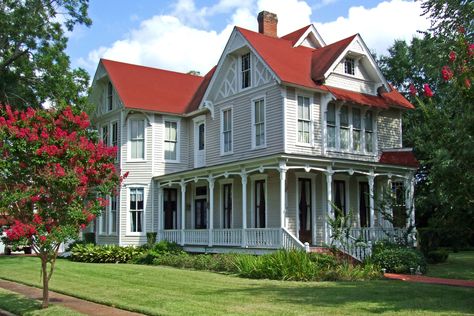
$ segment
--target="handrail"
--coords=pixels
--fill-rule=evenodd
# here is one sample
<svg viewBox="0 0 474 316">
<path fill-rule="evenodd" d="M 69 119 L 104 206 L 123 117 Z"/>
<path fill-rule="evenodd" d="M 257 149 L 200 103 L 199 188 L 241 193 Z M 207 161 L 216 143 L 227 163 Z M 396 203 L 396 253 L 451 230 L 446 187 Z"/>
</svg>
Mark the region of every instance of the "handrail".
<svg viewBox="0 0 474 316">
<path fill-rule="evenodd" d="M 281 228 L 282 232 L 282 238 L 281 243 L 283 248 L 287 250 L 297 249 L 302 250 L 300 249 L 305 249 L 305 245 L 292 234 L 285 228 Z"/>
</svg>

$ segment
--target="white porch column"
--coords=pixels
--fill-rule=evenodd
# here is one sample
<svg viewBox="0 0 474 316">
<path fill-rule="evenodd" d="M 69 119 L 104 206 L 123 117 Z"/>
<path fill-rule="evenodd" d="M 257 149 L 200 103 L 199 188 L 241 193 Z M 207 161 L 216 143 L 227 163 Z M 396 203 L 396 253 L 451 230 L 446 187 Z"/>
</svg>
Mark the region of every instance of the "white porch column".
<svg viewBox="0 0 474 316">
<path fill-rule="evenodd" d="M 369 193 L 369 201 L 370 217 L 370 221 L 369 223 L 371 231 L 370 234 L 371 238 L 375 238 L 374 232 L 373 230 L 375 221 L 374 217 L 375 211 L 374 190 L 374 180 L 375 178 L 373 169 L 372 171 L 371 169 L 369 177 L 368 175 Z"/>
<path fill-rule="evenodd" d="M 208 244 L 209 246 L 213 246 L 213 227 L 214 207 L 214 186 L 215 182 L 214 178 L 210 175 L 208 178 L 209 188 L 209 199 L 210 197 L 209 206 L 209 224 L 208 231 L 209 235 L 208 240 Z"/>
<path fill-rule="evenodd" d="M 242 185 L 242 247 L 246 247 L 247 243 L 246 237 L 247 221 L 247 184 L 248 176 L 244 169 L 243 171 L 242 169 L 241 175 L 240 173 Z"/>
<path fill-rule="evenodd" d="M 283 160 L 279 163 L 280 181 L 280 227 L 283 228 L 285 227 L 285 223 L 286 203 L 286 196 L 285 192 L 286 182 L 286 175 L 287 169 L 286 164 Z"/>
<path fill-rule="evenodd" d="M 329 165 L 326 172 L 325 173 L 326 177 L 327 193 L 327 216 L 332 219 L 334 218 L 333 210 L 332 205 L 332 176 L 334 172 L 333 172 L 331 167 Z M 326 244 L 329 244 L 332 233 L 331 228 L 328 223 L 327 219 L 325 219 L 325 240 Z"/>
<path fill-rule="evenodd" d="M 181 223 L 180 227 L 181 231 L 181 245 L 183 246 L 185 243 L 185 231 L 184 233 L 185 225 L 185 207 L 186 209 L 185 201 L 186 187 L 186 183 L 182 179 L 180 184 L 181 186 L 181 217 L 180 215 Z"/>
<path fill-rule="evenodd" d="M 157 216 L 158 222 L 158 224 L 157 229 L 158 227 L 157 241 L 160 241 L 161 239 L 162 230 L 164 229 L 163 218 L 163 189 L 159 182 L 157 185 L 158 187 L 158 208 L 157 206 L 158 212 Z"/>
<path fill-rule="evenodd" d="M 385 210 L 388 216 L 388 218 L 391 218 L 392 220 L 391 221 L 387 219 L 383 222 L 385 222 L 385 226 L 389 228 L 393 228 L 393 208 L 389 204 L 385 203 L 386 205 L 386 210 Z M 384 197 L 384 201 L 385 200 L 390 197 L 393 196 L 392 187 L 392 175 L 390 174 L 388 175 L 387 184 L 387 189 L 386 196 Z"/>
<path fill-rule="evenodd" d="M 416 239 L 415 238 L 416 229 L 415 226 L 415 218 L 414 195 L 414 188 L 415 182 L 414 175 L 412 174 L 411 173 L 405 181 L 406 201 L 407 223 L 406 224 L 407 229 L 412 226 L 412 231 L 409 237 L 409 241 L 413 242 L 414 243 Z"/>
</svg>

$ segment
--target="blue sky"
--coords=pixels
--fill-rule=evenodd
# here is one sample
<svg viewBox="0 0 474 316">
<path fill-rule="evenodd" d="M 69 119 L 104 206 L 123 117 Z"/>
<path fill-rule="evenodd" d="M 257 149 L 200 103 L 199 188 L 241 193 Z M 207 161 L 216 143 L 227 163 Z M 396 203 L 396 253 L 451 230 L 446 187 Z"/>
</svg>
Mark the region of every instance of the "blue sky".
<svg viewBox="0 0 474 316">
<path fill-rule="evenodd" d="M 301 26 L 314 23 L 326 42 L 330 43 L 359 32 L 369 47 L 379 53 L 384 53 L 395 39 L 409 40 L 419 29 L 427 29 L 429 21 L 420 17 L 419 3 L 405 0 L 318 0 L 314 1 L 294 0 L 191 0 L 166 1 L 152 0 L 91 0 L 89 10 L 93 23 L 90 28 L 79 26 L 71 33 L 67 50 L 74 67 L 81 66 L 93 75 L 99 58 L 103 57 L 116 60 L 179 71 L 198 70 L 204 73 L 216 63 L 234 25 L 257 30 L 256 14 L 263 9 L 277 13 L 279 18 L 279 36 L 283 35 Z"/>
</svg>

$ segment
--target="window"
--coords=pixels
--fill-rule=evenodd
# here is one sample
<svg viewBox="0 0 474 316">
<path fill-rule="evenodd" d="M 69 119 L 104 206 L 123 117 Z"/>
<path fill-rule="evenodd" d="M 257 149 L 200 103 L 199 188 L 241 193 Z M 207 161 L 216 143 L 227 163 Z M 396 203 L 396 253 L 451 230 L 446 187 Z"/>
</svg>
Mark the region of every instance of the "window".
<svg viewBox="0 0 474 316">
<path fill-rule="evenodd" d="M 232 224 L 232 184 L 230 183 L 225 183 L 227 184 L 223 184 L 222 190 L 222 204 L 223 202 L 222 208 L 223 214 L 222 219 L 223 217 L 223 225 L 222 227 L 226 229 L 230 229 Z"/>
<path fill-rule="evenodd" d="M 231 153 L 233 148 L 232 147 L 232 109 L 229 108 L 222 111 L 222 152 L 225 153 Z"/>
<path fill-rule="evenodd" d="M 370 207 L 369 196 L 370 192 L 369 191 L 369 186 L 367 182 L 360 182 L 359 185 L 359 209 L 360 227 L 369 227 L 370 220 L 370 216 L 369 207 Z"/>
<path fill-rule="evenodd" d="M 299 239 L 304 242 L 311 242 L 311 221 L 312 216 L 311 212 L 312 206 L 312 199 L 311 180 L 304 178 L 298 178 L 299 194 L 299 200 L 298 204 L 299 216 Z"/>
<path fill-rule="evenodd" d="M 310 131 L 311 122 L 310 109 L 310 99 L 307 97 L 298 96 L 298 142 L 303 143 L 309 144 L 311 142 Z"/>
<path fill-rule="evenodd" d="M 265 180 L 256 180 L 254 187 L 254 210 L 255 210 L 254 214 L 254 218 L 255 228 L 265 228 L 266 214 L 265 215 L 266 209 L 266 205 L 265 184 Z"/>
<path fill-rule="evenodd" d="M 265 146 L 265 109 L 264 98 L 253 102 L 253 109 L 254 117 L 253 128 L 254 140 L 253 138 L 254 143 L 254 147 L 258 147 Z"/>
<path fill-rule="evenodd" d="M 102 234 L 106 234 L 107 232 L 107 222 L 108 218 L 107 214 L 107 210 L 105 208 L 101 211 L 100 222 L 100 226 L 99 233 Z"/>
<path fill-rule="evenodd" d="M 145 159 L 145 155 L 144 148 L 145 144 L 144 133 L 144 120 L 130 120 L 130 135 L 131 151 L 130 155 L 131 159 Z"/>
<path fill-rule="evenodd" d="M 367 111 L 365 117 L 365 151 L 369 153 L 373 153 L 373 118 L 372 113 L 371 111 Z"/>
<path fill-rule="evenodd" d="M 241 56 L 241 68 L 242 86 L 241 84 L 242 90 L 251 86 L 251 64 L 250 53 L 248 53 Z"/>
<path fill-rule="evenodd" d="M 364 111 L 360 108 L 347 105 L 343 105 L 337 106 L 334 102 L 330 102 L 327 106 L 326 119 L 326 144 L 328 149 L 335 150 L 358 153 L 370 154 L 374 154 L 374 134 L 373 111 Z"/>
<path fill-rule="evenodd" d="M 102 136 L 102 141 L 104 144 L 105 145 L 109 145 L 109 132 L 108 125 L 104 125 L 103 127 L 102 125 L 101 138 Z"/>
<path fill-rule="evenodd" d="M 353 150 L 357 152 L 360 152 L 362 148 L 361 145 L 361 130 L 362 126 L 361 121 L 361 113 L 360 109 L 356 108 L 353 108 L 352 111 L 353 132 Z"/>
<path fill-rule="evenodd" d="M 107 88 L 107 110 L 110 111 L 113 109 L 113 87 L 111 82 L 109 80 Z"/>
<path fill-rule="evenodd" d="M 346 74 L 355 75 L 355 63 L 354 59 L 350 58 L 345 58 L 344 65 L 344 71 Z"/>
<path fill-rule="evenodd" d="M 406 226 L 407 218 L 406 212 L 405 189 L 403 182 L 398 181 L 396 182 L 392 182 L 392 189 L 393 199 L 392 203 L 393 225 L 395 227 L 403 228 Z"/>
<path fill-rule="evenodd" d="M 334 183 L 335 190 L 334 201 L 335 210 L 334 210 L 336 218 L 342 215 L 346 215 L 346 198 L 345 181 L 341 180 L 335 180 Z"/>
<path fill-rule="evenodd" d="M 118 122 L 113 122 L 111 126 L 111 146 L 117 148 L 116 159 L 118 158 Z"/>
<path fill-rule="evenodd" d="M 144 202 L 144 188 L 130 188 L 130 204 L 129 208 L 130 218 L 130 232 L 135 233 L 143 233 L 143 224 Z"/>
<path fill-rule="evenodd" d="M 195 217 L 195 229 L 207 229 L 207 222 L 208 218 L 207 209 L 207 186 L 198 186 L 195 190 L 195 199 L 194 203 Z"/>
<path fill-rule="evenodd" d="M 115 195 L 111 197 L 110 202 L 109 209 L 110 207 L 109 222 L 109 233 L 111 234 L 115 234 L 117 231 L 117 204 L 118 206 L 117 199 L 117 195 L 116 197 Z"/>
<path fill-rule="evenodd" d="M 179 158 L 177 156 L 178 146 L 178 122 L 174 121 L 165 121 L 165 160 L 170 160 L 175 161 Z"/>
<path fill-rule="evenodd" d="M 335 105 L 334 103 L 330 103 L 329 105 L 328 103 L 327 116 L 327 143 L 329 148 L 336 148 L 336 112 Z"/>
<path fill-rule="evenodd" d="M 204 123 L 200 123 L 198 129 L 198 149 L 200 150 L 204 150 L 205 148 L 205 125 Z"/>
</svg>

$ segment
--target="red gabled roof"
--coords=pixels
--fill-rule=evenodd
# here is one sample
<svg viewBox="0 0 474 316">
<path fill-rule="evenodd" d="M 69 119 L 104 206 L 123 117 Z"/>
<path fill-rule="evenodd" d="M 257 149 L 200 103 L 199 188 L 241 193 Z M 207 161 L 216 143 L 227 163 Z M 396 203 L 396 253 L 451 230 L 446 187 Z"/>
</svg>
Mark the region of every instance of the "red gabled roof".
<svg viewBox="0 0 474 316">
<path fill-rule="evenodd" d="M 125 107 L 129 108 L 177 114 L 182 114 L 187 111 L 191 101 L 204 80 L 204 77 L 153 68 L 135 65 L 103 59 L 101 61 L 107 72 Z"/>
<path fill-rule="evenodd" d="M 396 149 L 392 150 L 384 150 L 379 160 L 380 163 L 395 165 L 407 166 L 410 167 L 417 168 L 419 167 L 419 163 L 413 153 L 411 149 Z"/>
<path fill-rule="evenodd" d="M 302 27 L 302 28 L 292 32 L 280 38 L 287 40 L 289 40 L 292 44 L 293 47 L 296 43 L 307 30 L 312 27 L 312 25 L 308 25 L 304 27 Z"/>
<path fill-rule="evenodd" d="M 186 114 L 187 113 L 197 110 L 205 93 L 208 86 L 217 67 L 218 66 L 214 66 L 204 77 L 200 85 L 193 96 L 186 110 Z"/>
<path fill-rule="evenodd" d="M 324 85 L 323 87 L 328 91 L 335 96 L 337 100 L 347 101 L 362 105 L 367 105 L 379 108 L 385 109 L 389 108 L 388 104 L 384 99 L 379 96 L 377 96 L 356 92 L 348 90 L 337 88 Z"/>
</svg>

